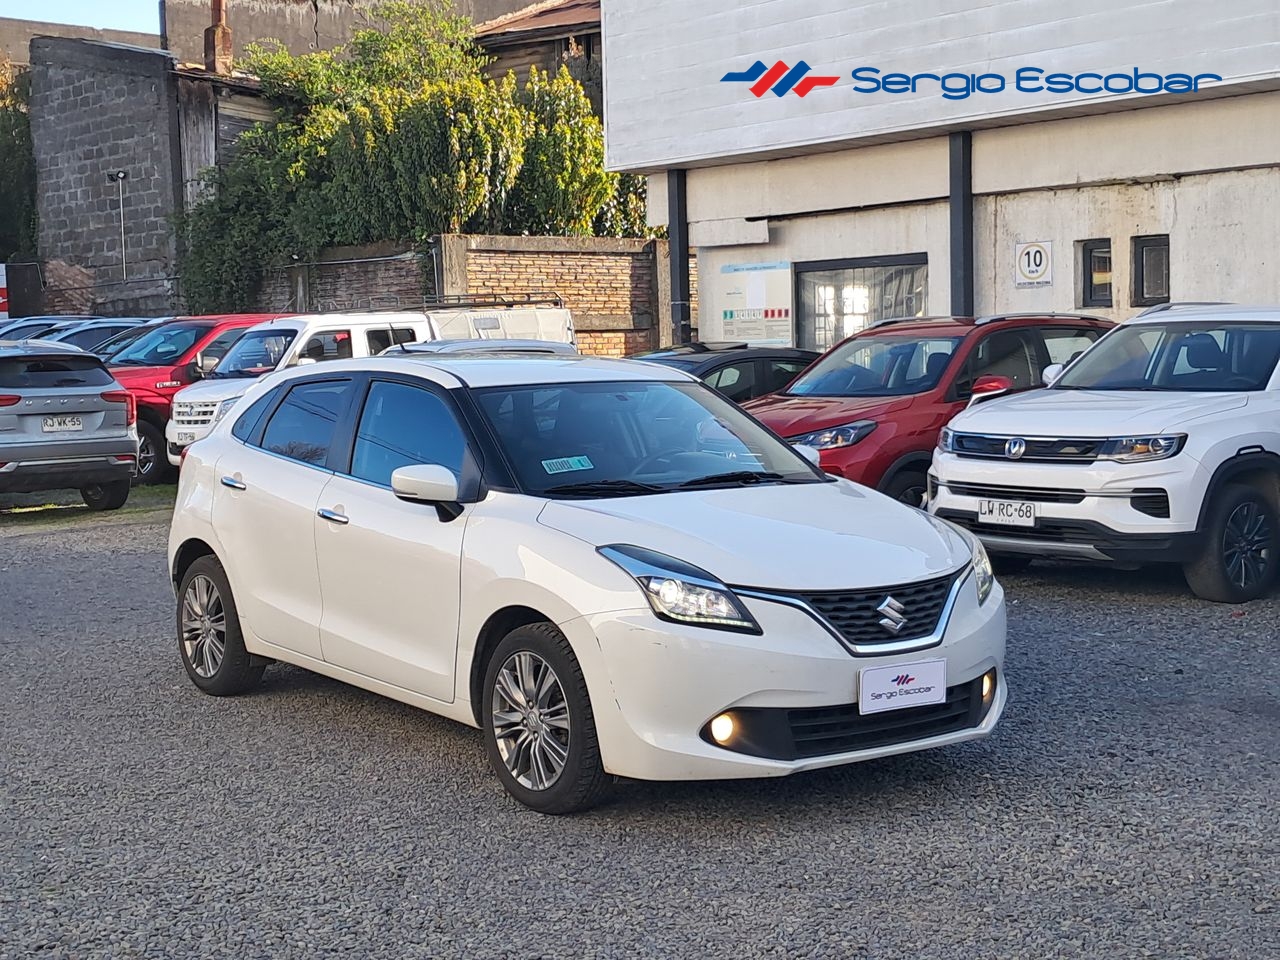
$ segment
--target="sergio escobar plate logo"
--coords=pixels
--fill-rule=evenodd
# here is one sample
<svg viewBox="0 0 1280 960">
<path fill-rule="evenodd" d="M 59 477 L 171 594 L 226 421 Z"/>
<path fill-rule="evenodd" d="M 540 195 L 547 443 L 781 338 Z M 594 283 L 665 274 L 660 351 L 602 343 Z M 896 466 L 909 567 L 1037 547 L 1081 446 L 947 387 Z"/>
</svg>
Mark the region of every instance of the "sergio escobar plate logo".
<svg viewBox="0 0 1280 960">
<path fill-rule="evenodd" d="M 1011 90 L 1028 94 L 1046 93 L 1057 94 L 1177 94 L 1197 92 L 1202 83 L 1222 82 L 1222 77 L 1216 74 L 1157 73 L 1144 71 L 1139 67 L 1111 73 L 1085 72 L 1078 73 L 1052 72 L 1036 67 L 1020 67 L 1010 79 L 999 73 L 920 73 L 884 72 L 877 67 L 861 66 L 851 72 L 853 92 L 864 94 L 886 93 L 892 95 L 937 90 L 947 100 L 963 100 L 978 94 L 996 94 Z M 757 99 L 772 91 L 779 98 L 790 92 L 803 97 L 817 87 L 835 85 L 840 78 L 833 76 L 806 76 L 811 68 L 802 59 L 793 68 L 780 60 L 770 68 L 758 60 L 745 70 L 725 74 L 720 82 L 752 84 L 748 89 Z"/>
</svg>

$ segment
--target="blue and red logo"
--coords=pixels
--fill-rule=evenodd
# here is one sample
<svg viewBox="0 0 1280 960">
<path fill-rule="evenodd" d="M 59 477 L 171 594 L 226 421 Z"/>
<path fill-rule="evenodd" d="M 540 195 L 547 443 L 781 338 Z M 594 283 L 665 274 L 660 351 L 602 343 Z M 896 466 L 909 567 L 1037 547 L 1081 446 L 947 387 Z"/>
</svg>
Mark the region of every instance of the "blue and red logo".
<svg viewBox="0 0 1280 960">
<path fill-rule="evenodd" d="M 906 673 L 903 673 L 893 678 L 892 682 L 896 685 L 900 687 L 907 685 L 915 681 L 916 678 Z"/>
<path fill-rule="evenodd" d="M 759 99 L 771 90 L 777 97 L 782 97 L 790 91 L 803 98 L 816 87 L 831 86 L 839 82 L 840 76 L 808 76 L 811 67 L 802 60 L 791 66 L 780 60 L 768 68 L 763 61 L 758 60 L 746 71 L 726 73 L 720 82 L 751 83 L 750 92 Z"/>
</svg>

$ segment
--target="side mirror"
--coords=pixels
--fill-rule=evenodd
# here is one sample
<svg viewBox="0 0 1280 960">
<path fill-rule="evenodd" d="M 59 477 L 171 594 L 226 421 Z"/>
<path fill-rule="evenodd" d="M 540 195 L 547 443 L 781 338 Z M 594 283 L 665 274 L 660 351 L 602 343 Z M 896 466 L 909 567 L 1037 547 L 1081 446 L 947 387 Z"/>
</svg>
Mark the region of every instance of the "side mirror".
<svg viewBox="0 0 1280 960">
<path fill-rule="evenodd" d="M 1013 381 L 1007 377 L 990 375 L 985 375 L 977 378 L 973 385 L 968 406 L 1009 392 L 1014 386 Z"/>
<path fill-rule="evenodd" d="M 793 448 L 807 461 L 815 467 L 820 467 L 820 453 L 818 449 L 809 445 L 803 444 L 793 444 Z"/>
<path fill-rule="evenodd" d="M 399 499 L 410 502 L 434 505 L 442 521 L 452 520 L 461 514 L 462 509 L 458 502 L 458 479 L 452 471 L 445 467 L 433 464 L 423 464 L 402 467 L 393 471 L 391 478 L 392 491 Z"/>
<path fill-rule="evenodd" d="M 299 357 L 294 363 L 293 365 L 298 366 L 313 364 L 317 362 L 315 358 L 305 357 Z"/>
<path fill-rule="evenodd" d="M 206 376 L 211 373 L 218 364 L 221 358 L 202 353 L 197 356 L 195 366 L 201 377 Z"/>
<path fill-rule="evenodd" d="M 1061 376 L 1066 366 L 1060 363 L 1054 363 L 1045 367 L 1042 373 L 1042 382 L 1045 386 L 1049 386 Z"/>
</svg>

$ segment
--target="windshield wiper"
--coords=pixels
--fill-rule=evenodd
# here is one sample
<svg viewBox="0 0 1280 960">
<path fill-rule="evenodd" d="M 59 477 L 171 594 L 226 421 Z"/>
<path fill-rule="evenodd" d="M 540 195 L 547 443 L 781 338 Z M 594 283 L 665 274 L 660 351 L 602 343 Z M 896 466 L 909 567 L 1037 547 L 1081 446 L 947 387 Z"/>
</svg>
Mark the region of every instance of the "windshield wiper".
<svg viewBox="0 0 1280 960">
<path fill-rule="evenodd" d="M 789 479 L 780 474 L 772 472 L 744 471 L 733 471 L 695 478 L 681 483 L 677 486 L 684 488 L 729 484 L 748 485 L 757 483 L 784 482 L 790 483 L 799 482 L 806 482 L 805 480 Z"/>
<path fill-rule="evenodd" d="M 547 494 L 622 496 L 667 492 L 671 488 L 627 479 L 607 479 L 556 485 L 541 492 Z"/>
</svg>

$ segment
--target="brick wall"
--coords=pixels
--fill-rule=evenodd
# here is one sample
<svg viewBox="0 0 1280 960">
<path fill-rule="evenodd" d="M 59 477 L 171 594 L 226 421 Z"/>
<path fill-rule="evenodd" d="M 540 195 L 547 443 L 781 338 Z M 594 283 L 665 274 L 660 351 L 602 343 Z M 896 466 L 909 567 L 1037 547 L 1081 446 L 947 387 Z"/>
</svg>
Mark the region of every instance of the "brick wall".
<svg viewBox="0 0 1280 960">
<path fill-rule="evenodd" d="M 170 217 L 180 206 L 176 134 L 176 95 L 169 56 L 159 52 L 117 48 L 68 39 L 46 38 L 31 42 L 31 123 L 37 175 L 38 247 L 50 278 L 72 275 L 93 289 L 93 308 L 102 313 L 162 313 L 171 306 L 176 248 Z M 124 241 L 122 250 L 120 190 L 108 173 L 126 171 L 123 194 Z M 77 299 L 79 292 L 61 284 L 53 299 Z M 127 283 L 121 256 L 127 258 Z"/>
<path fill-rule="evenodd" d="M 578 332 L 577 337 L 579 351 L 585 354 L 618 358 L 653 349 L 656 345 L 651 330 L 642 331 L 594 331 Z"/>
</svg>

